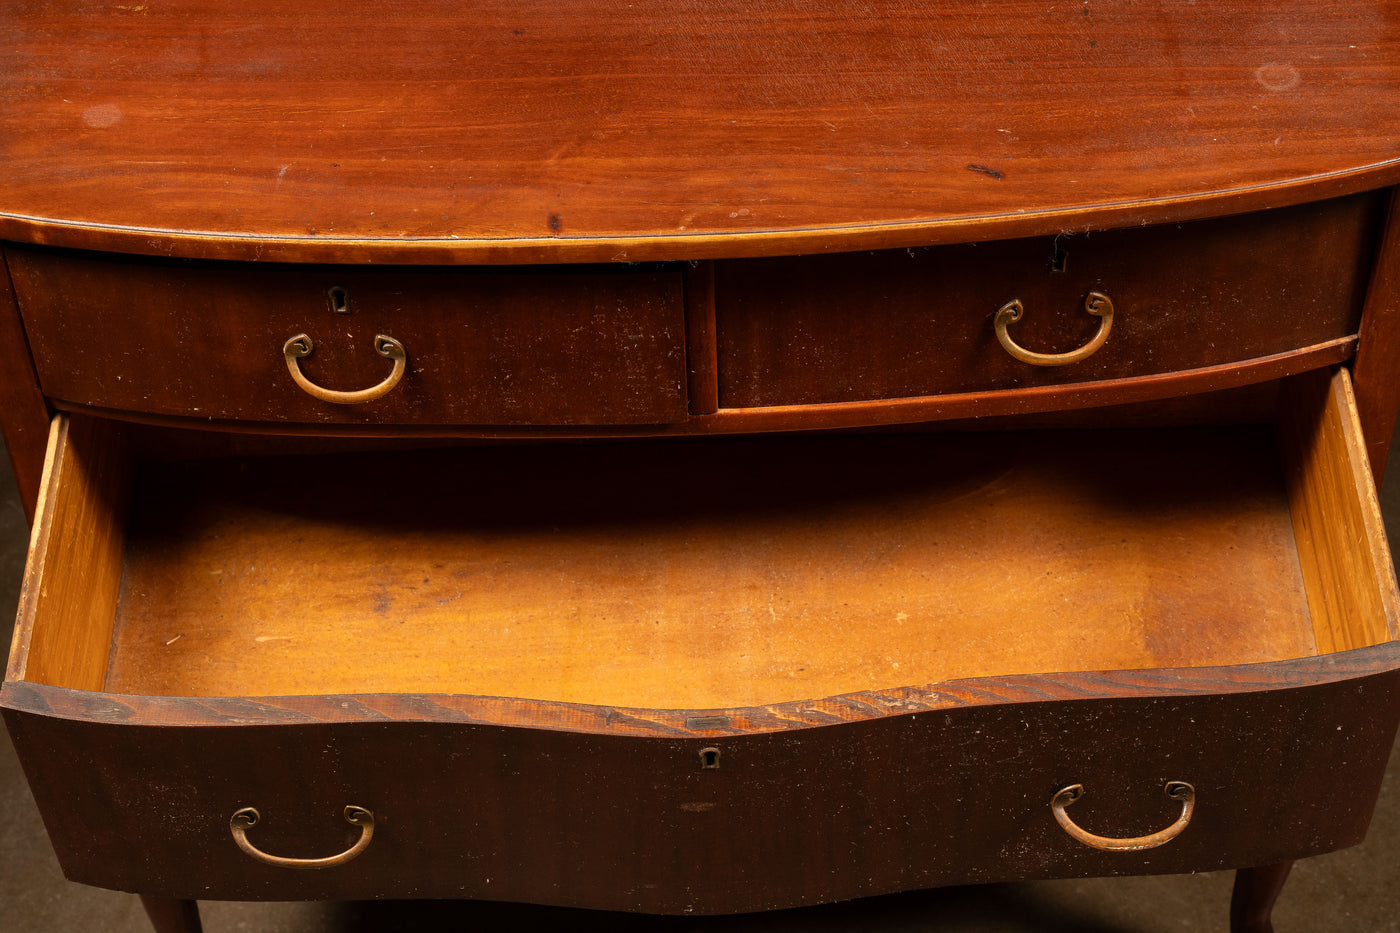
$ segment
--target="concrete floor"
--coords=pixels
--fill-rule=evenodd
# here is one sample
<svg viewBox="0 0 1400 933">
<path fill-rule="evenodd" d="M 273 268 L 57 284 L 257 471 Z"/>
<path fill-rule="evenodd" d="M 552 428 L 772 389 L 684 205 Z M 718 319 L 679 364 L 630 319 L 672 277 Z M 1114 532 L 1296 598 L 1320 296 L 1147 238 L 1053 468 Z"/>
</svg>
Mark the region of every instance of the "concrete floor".
<svg viewBox="0 0 1400 933">
<path fill-rule="evenodd" d="M 945 889 L 749 917 L 673 919 L 470 902 L 411 902 L 324 904 L 201 903 L 206 933 L 351 933 L 460 929 L 554 929 L 628 931 L 684 930 L 705 933 L 744 931 L 825 933 L 894 930 L 933 933 L 1151 933 L 1225 930 L 1232 876 L 1226 872 L 1199 875 L 1048 882 Z M 0 928 L 4 933 L 50 933 L 54 931 L 150 931 L 135 896 L 71 884 L 62 877 L 7 735 L 0 743 Z M 1400 754 L 1394 754 L 1367 842 L 1354 849 L 1297 864 L 1274 913 L 1277 933 L 1400 933 Z M 0 468 L 0 635 L 7 646 L 29 532 L 7 468 Z M 1400 542 L 1400 455 L 1397 451 L 1382 491 L 1390 540 Z"/>
</svg>

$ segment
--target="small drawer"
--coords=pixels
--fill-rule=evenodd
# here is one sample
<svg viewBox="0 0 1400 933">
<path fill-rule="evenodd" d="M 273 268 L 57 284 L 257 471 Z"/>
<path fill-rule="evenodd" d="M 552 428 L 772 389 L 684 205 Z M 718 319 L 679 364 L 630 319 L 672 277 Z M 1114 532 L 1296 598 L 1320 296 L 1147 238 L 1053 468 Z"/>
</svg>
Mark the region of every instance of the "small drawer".
<svg viewBox="0 0 1400 933">
<path fill-rule="evenodd" d="M 741 408 L 954 395 L 1146 377 L 1258 360 L 1355 338 L 1385 193 L 1370 193 L 1313 204 L 1201 222 L 1046 238 L 841 255 L 721 261 L 714 268 L 720 407 Z M 1007 348 L 999 339 L 995 319 L 1013 301 L 1022 309 L 1020 319 L 1006 324 Z M 1017 358 L 1014 347 L 1059 358 L 1050 366 Z M 1088 309 L 1113 309 L 1111 325 Z M 1071 363 L 1064 356 L 1091 351 Z"/>
<path fill-rule="evenodd" d="M 658 912 L 746 912 L 938 885 L 1023 878 L 1216 869 L 1291 860 L 1359 842 L 1370 815 L 1400 711 L 1395 585 L 1345 371 L 1293 379 L 1277 426 L 919 436 L 805 437 L 402 452 L 352 456 L 177 459 L 142 428 L 75 415 L 57 420 L 2 705 L 65 873 L 86 883 L 194 898 L 476 897 Z M 1057 823 L 1050 801 L 1073 784 L 1085 793 L 1066 813 L 1089 833 L 1110 839 L 1169 834 L 1157 848 L 1118 852 L 1075 839 Z M 264 858 L 330 858 L 348 856 L 308 871 Z M 1177 781 L 1194 787 L 1191 813 L 1164 792 Z M 347 806 L 373 814 L 373 837 L 347 819 Z M 258 824 L 232 825 L 250 807 Z"/>
<path fill-rule="evenodd" d="M 125 412 L 267 422 L 385 425 L 562 425 L 667 423 L 687 417 L 682 279 L 677 268 L 394 269 L 178 262 L 15 248 L 6 253 L 43 391 L 56 402 Z M 287 354 L 287 344 L 300 334 L 307 355 Z M 318 394 L 318 387 L 342 394 L 337 401 Z M 381 334 L 398 342 L 400 352 L 382 342 Z M 395 352 L 406 360 L 400 374 Z"/>
</svg>

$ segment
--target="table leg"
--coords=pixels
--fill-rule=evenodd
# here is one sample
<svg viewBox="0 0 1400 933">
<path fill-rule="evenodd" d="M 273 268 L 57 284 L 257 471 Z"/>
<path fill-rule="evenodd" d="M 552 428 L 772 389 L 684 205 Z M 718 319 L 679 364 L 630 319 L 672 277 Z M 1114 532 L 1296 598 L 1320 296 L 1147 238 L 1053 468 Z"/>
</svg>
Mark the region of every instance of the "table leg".
<svg viewBox="0 0 1400 933">
<path fill-rule="evenodd" d="M 197 901 L 163 897 L 150 896 L 142 894 L 140 898 L 155 933 L 202 933 Z"/>
<path fill-rule="evenodd" d="M 1262 867 L 1237 870 L 1230 908 L 1230 933 L 1273 933 L 1271 918 L 1272 909 L 1283 887 L 1293 863 L 1291 861 Z"/>
</svg>

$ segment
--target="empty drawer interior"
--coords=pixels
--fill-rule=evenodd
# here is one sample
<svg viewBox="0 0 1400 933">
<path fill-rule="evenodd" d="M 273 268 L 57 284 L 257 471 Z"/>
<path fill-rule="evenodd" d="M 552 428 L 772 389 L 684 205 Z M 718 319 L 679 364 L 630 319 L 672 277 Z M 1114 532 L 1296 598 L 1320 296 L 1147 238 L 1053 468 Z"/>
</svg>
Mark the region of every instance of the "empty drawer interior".
<svg viewBox="0 0 1400 933">
<path fill-rule="evenodd" d="M 837 436 L 479 448 L 344 455 L 146 460 L 123 441 L 121 426 L 74 416 L 57 422 L 12 675 L 43 683 L 124 694 L 226 696 L 385 693 L 469 694 L 649 708 L 734 708 L 999 674 L 1227 665 L 1295 658 L 1377 643 L 1393 637 L 1395 590 L 1344 374 L 1295 382 L 1278 425 L 1127 430 Z"/>
</svg>

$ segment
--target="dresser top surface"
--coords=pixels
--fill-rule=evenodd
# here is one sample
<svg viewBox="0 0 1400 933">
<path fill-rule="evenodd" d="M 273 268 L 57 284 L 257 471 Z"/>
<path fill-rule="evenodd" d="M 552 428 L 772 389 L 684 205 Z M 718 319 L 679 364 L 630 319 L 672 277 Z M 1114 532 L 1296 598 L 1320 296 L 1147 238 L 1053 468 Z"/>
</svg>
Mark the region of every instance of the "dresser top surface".
<svg viewBox="0 0 1400 933">
<path fill-rule="evenodd" d="M 57 245 L 216 258 L 373 262 L 522 262 L 681 259 L 903 246 L 1176 220 L 1283 204 L 1400 182 L 1400 2 L 1104 0 L 967 2 L 827 0 L 513 0 L 386 2 L 366 11 L 332 1 L 134 0 L 126 4 L 0 2 L 0 238 Z"/>
</svg>

